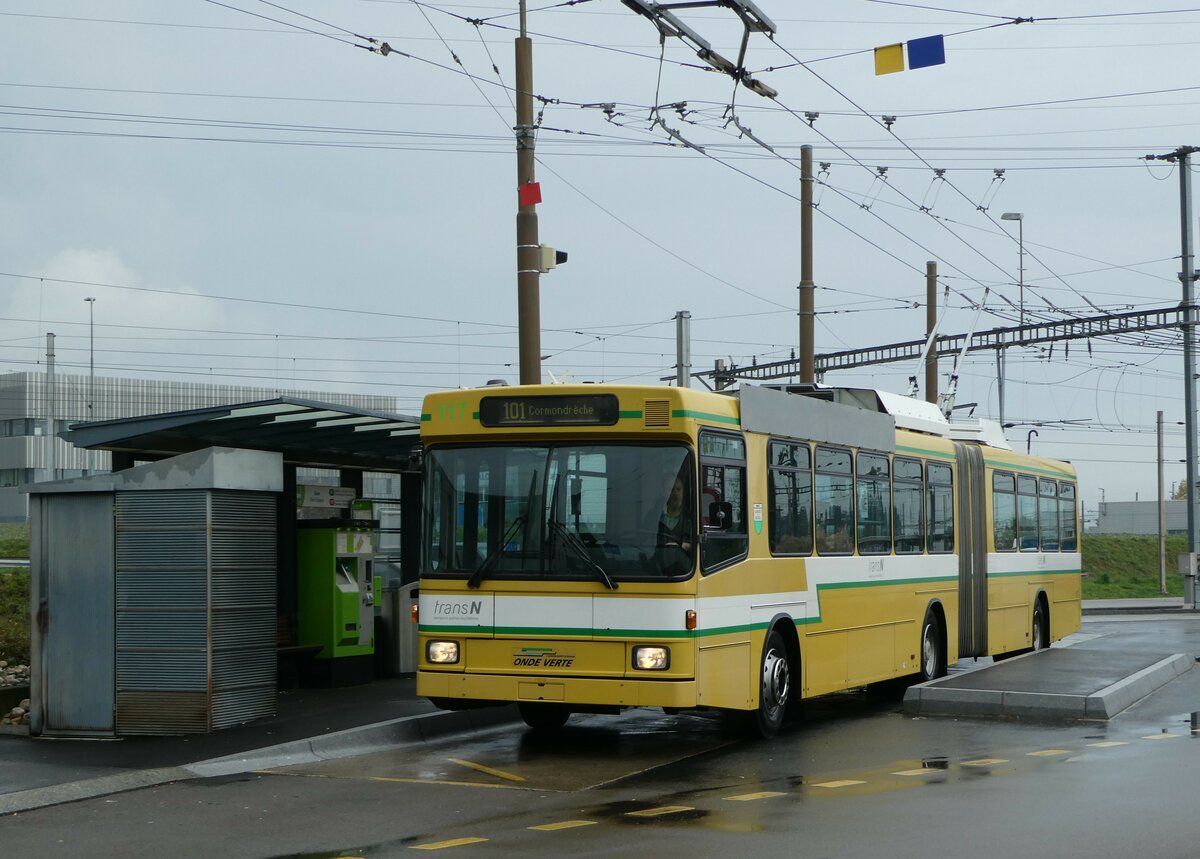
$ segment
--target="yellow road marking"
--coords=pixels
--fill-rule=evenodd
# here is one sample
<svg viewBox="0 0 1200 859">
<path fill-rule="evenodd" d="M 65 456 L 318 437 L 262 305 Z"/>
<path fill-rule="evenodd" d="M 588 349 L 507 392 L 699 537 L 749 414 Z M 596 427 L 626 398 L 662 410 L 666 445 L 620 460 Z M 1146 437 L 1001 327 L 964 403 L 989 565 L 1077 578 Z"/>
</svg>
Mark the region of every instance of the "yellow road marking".
<svg viewBox="0 0 1200 859">
<path fill-rule="evenodd" d="M 867 782 L 860 780 L 838 780 L 822 783 L 817 783 L 812 786 L 816 787 L 820 787 L 833 789 L 864 784 Z M 908 774 L 913 773 L 910 770 Z"/>
<path fill-rule="evenodd" d="M 470 761 L 454 758 L 449 758 L 451 762 L 500 778 L 516 782 L 524 782 L 526 778 Z"/>
<path fill-rule="evenodd" d="M 725 801 L 750 801 L 781 796 L 786 795 L 782 792 L 768 791 L 725 797 Z"/>
<path fill-rule="evenodd" d="M 918 776 L 938 772 L 944 772 L 944 770 L 932 768 L 918 768 L 908 770 L 893 772 L 892 775 L 903 776 Z"/>
<path fill-rule="evenodd" d="M 474 787 L 496 789 L 514 789 L 527 790 L 530 788 L 521 788 L 504 784 L 482 783 L 466 781 L 439 779 L 411 778 L 394 777 L 372 776 L 365 779 L 375 781 L 408 784 L 433 784 Z"/>
<path fill-rule="evenodd" d="M 1151 740 L 1158 740 L 1179 737 L 1183 735 L 1163 732 L 1163 733 L 1142 737 L 1142 739 Z"/>
<path fill-rule="evenodd" d="M 592 825 L 596 825 L 596 821 L 586 820 L 569 820 L 560 822 L 527 827 L 531 830 L 544 831 L 555 831 Z"/>
<path fill-rule="evenodd" d="M 467 837 L 462 838 L 411 846 L 410 849 L 425 850 L 436 850 L 485 842 L 489 839 L 478 837 Z"/>
<path fill-rule="evenodd" d="M 1102 741 L 1087 744 L 1091 747 L 1102 748 L 1108 748 L 1126 745 L 1129 743 L 1122 741 Z"/>
<path fill-rule="evenodd" d="M 631 812 L 627 812 L 625 816 L 647 817 L 660 816 L 675 813 L 694 810 L 694 807 L 680 806 L 665 806 L 663 807 L 654 808 Z"/>
<path fill-rule="evenodd" d="M 1045 757 L 1061 755 L 1070 753 L 1070 750 L 1058 749 L 1048 749 L 1027 753 L 1030 756 L 1043 756 Z"/>
<path fill-rule="evenodd" d="M 961 762 L 961 766 L 982 767 L 998 764 L 1007 763 L 1008 761 L 1004 759 L 988 758 L 974 760 Z"/>
<path fill-rule="evenodd" d="M 330 775 L 322 773 L 288 772 L 280 770 L 265 769 L 253 771 L 257 773 L 297 778 L 305 778 L 347 780 L 365 780 L 406 784 L 433 784 L 474 787 L 494 789 L 529 790 L 532 788 L 514 785 L 489 783 L 442 779 L 392 777 L 378 776 L 358 776 Z"/>
</svg>

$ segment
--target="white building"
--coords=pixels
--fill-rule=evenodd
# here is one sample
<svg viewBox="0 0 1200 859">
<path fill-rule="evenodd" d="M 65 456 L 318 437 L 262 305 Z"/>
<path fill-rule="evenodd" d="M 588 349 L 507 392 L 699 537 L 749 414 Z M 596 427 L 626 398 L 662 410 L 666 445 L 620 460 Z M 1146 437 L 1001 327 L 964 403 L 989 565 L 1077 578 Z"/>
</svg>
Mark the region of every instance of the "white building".
<svg viewBox="0 0 1200 859">
<path fill-rule="evenodd" d="M 111 456 L 108 452 L 83 450 L 57 437 L 72 424 L 173 412 L 287 396 L 395 414 L 397 398 L 389 396 L 238 386 L 55 373 L 50 380 L 46 372 L 17 372 L 0 375 L 0 521 L 24 521 L 27 517 L 27 495 L 19 490 L 24 485 L 111 471 Z M 391 495 L 387 487 L 373 487 L 372 495 L 380 497 Z"/>
<path fill-rule="evenodd" d="M 1099 517 L 1093 533 L 1110 534 L 1159 534 L 1158 515 L 1158 503 L 1154 501 L 1134 501 L 1132 502 L 1101 502 L 1099 506 Z M 1187 506 L 1185 501 L 1167 500 L 1165 504 L 1166 533 L 1187 533 Z"/>
</svg>

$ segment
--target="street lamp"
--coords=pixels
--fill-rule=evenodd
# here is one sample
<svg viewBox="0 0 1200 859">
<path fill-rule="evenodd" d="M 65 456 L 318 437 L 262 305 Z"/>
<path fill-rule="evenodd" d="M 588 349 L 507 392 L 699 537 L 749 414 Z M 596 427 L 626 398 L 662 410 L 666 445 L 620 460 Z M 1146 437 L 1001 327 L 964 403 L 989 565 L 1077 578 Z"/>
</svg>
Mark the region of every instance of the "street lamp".
<svg viewBox="0 0 1200 859">
<path fill-rule="evenodd" d="M 1023 213 L 1013 212 L 1006 212 L 1001 215 L 1002 220 L 1018 221 L 1019 257 L 1019 322 L 1023 327 L 1024 323 L 1023 282 L 1024 267 L 1023 262 L 1024 253 L 1023 248 Z"/>
</svg>

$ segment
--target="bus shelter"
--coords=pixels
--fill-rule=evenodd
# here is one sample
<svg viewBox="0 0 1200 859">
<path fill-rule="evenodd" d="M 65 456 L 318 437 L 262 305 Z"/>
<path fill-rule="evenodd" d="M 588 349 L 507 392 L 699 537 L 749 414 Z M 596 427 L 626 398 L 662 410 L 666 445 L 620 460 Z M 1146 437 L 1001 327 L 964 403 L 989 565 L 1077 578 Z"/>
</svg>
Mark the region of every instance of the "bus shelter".
<svg viewBox="0 0 1200 859">
<path fill-rule="evenodd" d="M 303 597 L 298 562 L 297 471 L 304 468 L 336 469 L 340 495 L 362 497 L 364 472 L 398 474 L 400 491 L 398 584 L 415 591 L 420 518 L 419 419 L 282 396 L 269 400 L 76 425 L 63 436 L 78 447 L 112 452 L 114 473 L 31 486 L 32 725 L 34 733 L 120 734 L 205 732 L 273 714 L 278 669 L 312 648 L 299 646 L 296 635 Z M 90 635 L 114 653 L 112 677 L 57 662 L 39 647 L 50 629 L 68 635 Z M 373 594 L 392 633 L 376 640 L 375 666 L 406 670 L 394 657 L 407 643 L 396 600 Z M 206 630 L 203 647 L 190 647 L 181 619 Z M 137 695 L 137 691 L 207 690 L 203 696 Z M 223 683 L 243 690 L 227 701 L 211 693 Z M 217 678 L 222 658 L 241 666 Z M 191 578 L 166 575 L 173 567 L 193 571 Z"/>
</svg>

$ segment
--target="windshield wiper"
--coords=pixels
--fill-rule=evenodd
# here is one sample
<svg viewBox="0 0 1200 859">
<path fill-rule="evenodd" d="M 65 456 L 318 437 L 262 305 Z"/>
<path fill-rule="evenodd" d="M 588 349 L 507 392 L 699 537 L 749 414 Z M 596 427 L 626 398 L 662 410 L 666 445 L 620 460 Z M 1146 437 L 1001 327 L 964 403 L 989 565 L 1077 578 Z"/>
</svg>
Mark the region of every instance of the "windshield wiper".
<svg viewBox="0 0 1200 859">
<path fill-rule="evenodd" d="M 551 531 L 561 537 L 565 545 L 594 573 L 596 578 L 611 590 L 616 590 L 618 585 L 601 565 L 594 560 L 588 552 L 586 547 L 577 535 L 573 533 L 564 525 L 556 519 L 550 519 L 549 524 Z"/>
<path fill-rule="evenodd" d="M 510 540 L 514 537 L 518 529 L 523 526 L 528 517 L 523 514 L 516 517 L 504 534 L 500 541 L 481 562 L 467 582 L 467 586 L 472 589 L 479 588 L 484 576 L 496 562 L 503 553 Z"/>
</svg>

